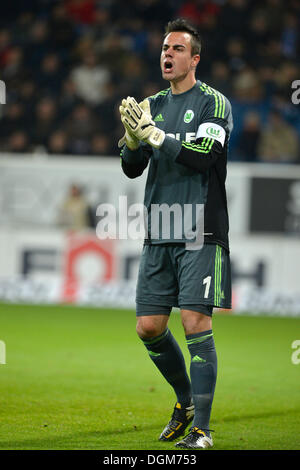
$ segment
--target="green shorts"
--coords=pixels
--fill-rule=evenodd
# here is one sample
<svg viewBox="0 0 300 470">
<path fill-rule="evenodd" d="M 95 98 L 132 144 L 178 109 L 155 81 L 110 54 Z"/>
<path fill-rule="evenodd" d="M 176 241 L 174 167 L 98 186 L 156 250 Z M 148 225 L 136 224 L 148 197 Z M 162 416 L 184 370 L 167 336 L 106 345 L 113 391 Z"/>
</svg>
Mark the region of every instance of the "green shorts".
<svg viewBox="0 0 300 470">
<path fill-rule="evenodd" d="M 231 305 L 231 274 L 229 253 L 219 245 L 205 244 L 201 250 L 186 250 L 184 244 L 170 245 L 144 245 L 139 268 L 136 294 L 137 316 L 163 314 L 170 314 L 172 307 L 197 311 L 211 316 L 214 307 L 230 309 Z"/>
</svg>

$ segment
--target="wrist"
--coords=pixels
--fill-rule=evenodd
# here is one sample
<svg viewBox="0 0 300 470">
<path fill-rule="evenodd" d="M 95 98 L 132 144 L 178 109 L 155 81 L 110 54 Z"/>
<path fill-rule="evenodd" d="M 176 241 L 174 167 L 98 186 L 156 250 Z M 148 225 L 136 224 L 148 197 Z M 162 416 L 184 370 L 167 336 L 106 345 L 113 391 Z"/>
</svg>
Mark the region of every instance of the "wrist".
<svg viewBox="0 0 300 470">
<path fill-rule="evenodd" d="M 138 139 L 132 136 L 126 131 L 126 135 L 125 139 L 127 147 L 132 151 L 137 150 L 139 147 L 140 143 Z"/>
<path fill-rule="evenodd" d="M 131 150 L 126 144 L 123 148 L 121 155 L 122 160 L 129 165 L 135 165 L 141 163 L 143 159 L 143 154 L 141 146 L 134 150 Z"/>
<path fill-rule="evenodd" d="M 175 138 L 168 135 L 166 135 L 162 145 L 160 149 L 163 153 L 169 157 L 170 157 L 175 160 L 180 152 L 182 147 L 182 146 L 181 142 L 176 139 Z"/>
<path fill-rule="evenodd" d="M 139 147 L 139 142 L 135 143 L 131 142 L 133 141 L 130 142 L 126 140 L 126 144 L 129 150 L 134 151 L 138 149 Z"/>
</svg>

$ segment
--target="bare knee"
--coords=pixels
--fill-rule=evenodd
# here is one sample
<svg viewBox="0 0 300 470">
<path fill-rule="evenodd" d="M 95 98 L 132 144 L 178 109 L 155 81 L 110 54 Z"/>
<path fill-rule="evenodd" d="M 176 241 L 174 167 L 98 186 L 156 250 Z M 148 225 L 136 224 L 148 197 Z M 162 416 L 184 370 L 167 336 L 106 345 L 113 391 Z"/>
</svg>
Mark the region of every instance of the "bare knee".
<svg viewBox="0 0 300 470">
<path fill-rule="evenodd" d="M 181 310 L 181 316 L 182 324 L 186 335 L 190 334 L 194 334 L 212 329 L 212 319 L 210 316 L 197 312 L 186 310 Z"/>
<path fill-rule="evenodd" d="M 155 316 L 143 316 L 137 317 L 136 331 L 138 335 L 141 339 L 153 338 L 163 333 L 166 329 L 168 320 L 168 316 L 164 315 L 159 315 Z"/>
</svg>

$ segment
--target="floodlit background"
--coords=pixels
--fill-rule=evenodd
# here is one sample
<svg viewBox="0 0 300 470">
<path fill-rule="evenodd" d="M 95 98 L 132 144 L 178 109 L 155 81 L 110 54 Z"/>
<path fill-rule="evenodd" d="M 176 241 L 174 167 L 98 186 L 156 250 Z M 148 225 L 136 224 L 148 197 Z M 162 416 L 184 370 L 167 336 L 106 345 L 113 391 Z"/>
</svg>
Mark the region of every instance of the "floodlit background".
<svg viewBox="0 0 300 470">
<path fill-rule="evenodd" d="M 159 60 L 164 26 L 169 20 L 181 16 L 191 19 L 199 28 L 203 41 L 203 51 L 196 77 L 226 95 L 232 103 L 234 127 L 230 143 L 227 185 L 233 284 L 233 311 L 215 311 L 214 333 L 218 354 L 219 372 L 212 417 L 216 449 L 299 449 L 300 283 L 300 0 L 266 0 L 13 0 L 0 5 L 0 102 L 0 134 L 0 449 L 167 449 L 157 438 L 169 418 L 175 399 L 173 393 L 154 368 L 135 332 L 135 286 L 143 236 L 136 240 L 99 238 L 99 204 L 109 204 L 117 210 L 118 229 L 131 222 L 120 206 L 120 197 L 126 197 L 128 205 L 142 202 L 146 175 L 131 181 L 121 172 L 117 143 L 123 132 L 117 109 L 122 98 L 132 95 L 139 100 L 169 86 L 160 76 Z M 173 314 L 169 325 L 182 348 L 188 364 L 189 359 L 179 315 Z"/>
</svg>

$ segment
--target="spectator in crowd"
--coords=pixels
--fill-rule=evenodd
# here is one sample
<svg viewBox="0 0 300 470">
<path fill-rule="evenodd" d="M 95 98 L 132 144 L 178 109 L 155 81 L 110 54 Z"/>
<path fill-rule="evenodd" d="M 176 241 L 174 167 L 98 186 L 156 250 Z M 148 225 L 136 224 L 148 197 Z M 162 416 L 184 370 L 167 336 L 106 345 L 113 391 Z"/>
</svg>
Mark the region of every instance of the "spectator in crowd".
<svg viewBox="0 0 300 470">
<path fill-rule="evenodd" d="M 70 187 L 67 195 L 61 206 L 59 208 L 57 222 L 59 226 L 66 229 L 80 231 L 92 226 L 92 222 L 90 206 L 83 193 L 83 191 L 77 184 L 73 183 Z"/>
<path fill-rule="evenodd" d="M 111 144 L 111 140 L 107 134 L 96 134 L 92 137 L 91 142 L 91 147 L 90 151 L 91 155 L 96 156 L 109 156 L 113 155 L 114 151 L 114 147 Z"/>
<path fill-rule="evenodd" d="M 62 66 L 58 55 L 54 53 L 47 53 L 43 58 L 40 67 L 37 71 L 37 85 L 40 90 L 43 94 L 49 94 L 57 96 L 60 91 L 62 82 L 64 78 L 64 71 Z"/>
<path fill-rule="evenodd" d="M 31 140 L 34 147 L 40 147 L 45 150 L 47 146 L 48 137 L 53 131 L 57 125 L 56 119 L 57 111 L 57 107 L 55 101 L 49 97 L 44 97 L 38 101 L 35 109 L 35 113 L 34 120 L 30 128 Z"/>
<path fill-rule="evenodd" d="M 225 55 L 225 59 L 230 71 L 234 76 L 240 72 L 242 72 L 246 66 L 245 54 L 246 54 L 244 41 L 240 38 L 236 37 L 230 37 L 226 44 Z"/>
<path fill-rule="evenodd" d="M 196 23 L 202 33 L 203 45 L 199 67 L 202 79 L 224 93 L 232 103 L 235 124 L 231 139 L 231 151 L 228 157 L 260 161 L 256 149 L 256 136 L 252 147 L 254 153 L 251 158 L 250 135 L 256 135 L 254 114 L 259 114 L 261 123 L 265 123 L 270 108 L 276 108 L 285 122 L 300 136 L 300 115 L 298 107 L 291 102 L 291 83 L 300 78 L 300 0 L 263 0 L 259 1 L 241 0 L 150 0 L 145 1 L 135 0 L 83 0 L 35 1 L 3 3 L 0 21 L 0 56 L 1 80 L 5 81 L 7 93 L 6 104 L 0 111 L 0 149 L 23 148 L 25 152 L 34 151 L 41 146 L 50 154 L 71 152 L 75 155 L 85 154 L 96 155 L 98 147 L 100 158 L 105 144 L 94 136 L 110 133 L 116 143 L 123 131 L 115 112 L 122 98 L 131 94 L 137 97 L 149 96 L 166 87 L 157 63 L 162 41 L 161 33 L 163 25 L 170 19 L 182 16 Z M 116 144 L 109 152 L 113 155 L 120 155 Z M 17 110 L 18 106 L 9 106 L 17 103 L 22 109 L 20 116 Z M 77 111 L 83 104 L 86 110 Z M 243 136 L 247 141 L 241 146 Z"/>
<path fill-rule="evenodd" d="M 18 153 L 20 154 L 29 152 L 31 149 L 30 143 L 29 141 L 28 134 L 21 130 L 16 130 L 11 134 L 7 140 L 7 143 L 3 150 L 6 152 L 11 153 Z"/>
<path fill-rule="evenodd" d="M 4 29 L 0 29 L 0 64 L 1 68 L 5 65 L 8 52 L 12 46 L 12 40 L 11 33 L 8 28 L 2 28 Z"/>
<path fill-rule="evenodd" d="M 73 80 L 72 80 L 70 76 L 64 79 L 61 86 L 61 92 L 58 99 L 58 105 L 61 118 L 64 119 L 71 115 L 74 108 L 81 103 L 81 100 L 77 94 L 76 86 Z"/>
<path fill-rule="evenodd" d="M 146 77 L 145 70 L 146 68 L 141 59 L 136 54 L 130 54 L 124 64 L 122 72 L 123 77 L 121 82 L 119 84 L 119 91 L 122 96 L 138 96 L 140 93 Z"/>
<path fill-rule="evenodd" d="M 281 0 L 266 0 L 258 2 L 258 3 L 254 10 L 262 13 L 266 18 L 269 35 L 273 36 L 278 35 L 282 31 L 283 25 L 283 19 L 286 11 L 290 11 L 297 16 L 297 2 L 298 4 L 298 13 L 299 11 L 299 2 L 290 1 L 284 2 Z"/>
<path fill-rule="evenodd" d="M 157 83 L 161 83 L 161 71 L 158 63 L 156 58 L 160 56 L 161 48 L 161 30 L 154 28 L 149 30 L 147 35 L 144 53 L 145 60 L 148 66 L 149 70 L 151 70 L 151 82 L 155 81 Z M 146 94 L 142 96 L 147 96 Z"/>
<path fill-rule="evenodd" d="M 232 96 L 232 87 L 230 75 L 230 71 L 228 65 L 223 61 L 216 61 L 212 63 L 211 73 L 211 77 L 210 82 L 212 87 L 220 91 L 226 96 Z"/>
<path fill-rule="evenodd" d="M 285 90 L 278 90 L 272 95 L 271 99 L 272 107 L 277 110 L 280 114 L 293 128 L 297 130 L 298 135 L 300 135 L 300 120 L 299 105 L 295 105 L 292 100 L 291 96 L 287 94 Z M 294 92 L 299 99 L 300 92 L 295 88 Z"/>
<path fill-rule="evenodd" d="M 247 37 L 246 39 L 251 42 L 251 48 L 249 48 L 247 52 L 250 60 L 253 65 L 257 62 L 258 57 L 257 56 L 257 52 L 264 48 L 264 46 L 268 38 L 269 34 L 269 28 L 268 19 L 265 13 L 261 10 L 255 10 L 251 16 L 249 23 L 249 27 Z"/>
<path fill-rule="evenodd" d="M 74 108 L 72 112 L 70 117 L 64 122 L 63 128 L 66 133 L 68 140 L 70 144 L 70 151 L 76 154 L 88 154 L 90 150 L 90 144 L 92 137 L 98 130 L 98 124 L 96 119 L 92 111 L 85 103 L 81 103 Z"/>
<path fill-rule="evenodd" d="M 294 128 L 284 121 L 279 112 L 275 110 L 272 110 L 269 115 L 269 119 L 266 128 L 262 131 L 258 146 L 259 161 L 263 162 L 284 163 L 295 163 L 299 162 L 299 138 Z"/>
<path fill-rule="evenodd" d="M 280 91 L 286 94 L 290 100 L 291 85 L 293 81 L 300 78 L 300 65 L 288 60 L 284 60 L 277 68 L 275 73 L 274 80 L 276 88 L 276 91 Z"/>
<path fill-rule="evenodd" d="M 67 59 L 70 52 L 74 46 L 75 41 L 76 43 L 77 34 L 75 25 L 72 20 L 69 16 L 66 7 L 65 2 L 53 2 L 55 7 L 51 7 L 49 12 L 49 6 L 46 13 L 48 20 L 49 36 L 51 43 L 51 50 L 60 50 L 61 56 Z"/>
<path fill-rule="evenodd" d="M 32 122 L 34 114 L 34 110 L 36 106 L 38 99 L 38 90 L 33 80 L 29 78 L 22 83 L 21 83 L 19 88 L 18 99 L 19 103 L 22 103 L 27 122 Z"/>
<path fill-rule="evenodd" d="M 0 131 L 0 141 L 3 142 L 7 138 L 8 138 L 16 131 L 23 129 L 23 130 L 27 129 L 26 116 L 24 110 L 24 106 L 19 102 L 11 102 L 4 107 L 4 115 L 1 120 Z"/>
<path fill-rule="evenodd" d="M 291 59 L 296 59 L 299 48 L 299 20 L 293 13 L 287 12 L 284 16 L 284 23 L 283 28 L 281 34 L 281 42 L 283 55 Z"/>
<path fill-rule="evenodd" d="M 49 27 L 48 23 L 40 19 L 35 21 L 32 25 L 27 38 L 24 45 L 24 49 L 26 60 L 26 62 L 34 71 L 37 66 L 38 68 L 46 53 L 47 54 L 50 50 L 51 46 L 50 40 Z"/>
<path fill-rule="evenodd" d="M 66 11 L 68 15 L 75 23 L 84 24 L 90 24 L 94 23 L 96 15 L 96 4 L 95 0 L 66 0 Z"/>
<path fill-rule="evenodd" d="M 255 70 L 249 67 L 245 67 L 235 78 L 232 82 L 233 90 L 233 95 L 236 100 L 243 103 L 251 103 L 260 102 L 263 97 L 263 92 L 262 85 L 260 79 Z"/>
<path fill-rule="evenodd" d="M 100 62 L 105 65 L 110 72 L 111 77 L 114 81 L 119 83 L 123 70 L 125 63 L 131 53 L 129 49 L 130 47 L 127 42 L 126 37 L 122 36 L 118 31 L 112 30 L 113 31 L 108 31 L 106 36 L 99 39 L 97 33 L 94 48 L 98 57 Z"/>
<path fill-rule="evenodd" d="M 216 16 L 220 13 L 220 9 L 219 5 L 215 2 L 208 0 L 189 0 L 182 3 L 177 13 L 178 17 L 184 17 L 190 21 L 196 24 L 200 31 L 202 25 L 207 21 L 207 17 Z"/>
<path fill-rule="evenodd" d="M 70 154 L 68 141 L 67 134 L 62 130 L 58 129 L 53 132 L 48 139 L 47 148 L 48 153 L 53 154 L 65 155 L 69 155 Z"/>
<path fill-rule="evenodd" d="M 22 48 L 17 46 L 13 46 L 7 53 L 5 63 L 2 70 L 2 78 L 6 84 L 6 87 L 12 92 L 16 93 L 18 89 L 23 82 L 29 75 L 29 71 L 24 61 L 24 53 Z"/>
<path fill-rule="evenodd" d="M 95 53 L 91 51 L 84 57 L 82 62 L 79 66 L 74 68 L 71 73 L 71 78 L 75 84 L 77 95 L 91 105 L 97 105 L 104 101 L 107 96 L 107 88 L 110 78 L 109 72 L 107 68 L 102 66 L 97 63 L 97 59 Z"/>
<path fill-rule="evenodd" d="M 248 23 L 249 13 L 251 8 L 249 0 L 228 0 L 219 11 L 218 20 L 218 24 L 217 29 L 222 28 L 224 37 L 229 37 L 234 31 L 236 36 L 242 37 L 248 29 Z"/>
<path fill-rule="evenodd" d="M 244 119 L 243 126 L 238 140 L 237 149 L 235 153 L 235 159 L 246 162 L 257 161 L 258 155 L 258 146 L 261 134 L 261 127 L 262 125 L 260 115 L 254 111 L 250 111 L 245 114 Z"/>
<path fill-rule="evenodd" d="M 107 88 L 107 96 L 105 100 L 99 105 L 94 108 L 95 114 L 97 116 L 97 120 L 99 124 L 99 130 L 102 133 L 108 133 L 109 135 L 113 132 L 115 128 L 119 123 L 118 115 L 115 114 L 114 108 L 116 105 L 116 94 L 118 93 L 117 88 L 115 84 L 111 82 Z"/>
</svg>

